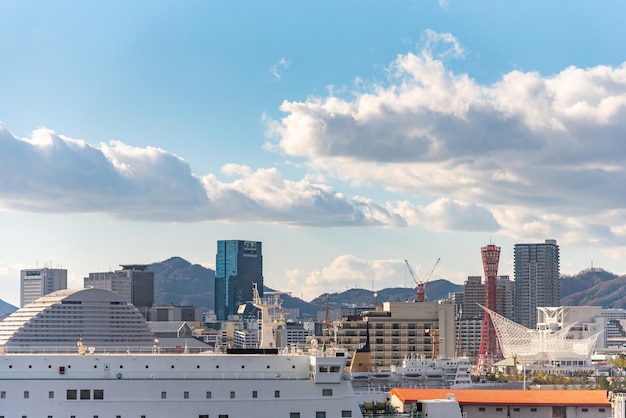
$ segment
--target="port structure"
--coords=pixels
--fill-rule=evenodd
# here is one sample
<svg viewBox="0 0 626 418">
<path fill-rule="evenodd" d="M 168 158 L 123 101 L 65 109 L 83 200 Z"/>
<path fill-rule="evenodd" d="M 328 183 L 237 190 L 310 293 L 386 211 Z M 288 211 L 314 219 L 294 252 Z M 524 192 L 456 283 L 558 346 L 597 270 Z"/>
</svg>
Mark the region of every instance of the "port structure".
<svg viewBox="0 0 626 418">
<path fill-rule="evenodd" d="M 426 300 L 425 287 L 426 284 L 433 274 L 440 261 L 440 258 L 438 258 L 434 265 L 425 278 L 420 280 L 408 260 L 404 260 L 412 278 L 416 285 L 416 302 L 423 302 Z"/>
<path fill-rule="evenodd" d="M 488 312 L 485 310 L 483 321 L 479 352 L 478 355 L 477 368 L 480 373 L 489 370 L 494 363 L 502 358 L 502 353 L 496 333 L 494 325 Z M 493 244 L 481 247 L 481 253 L 485 277 L 486 303 L 486 308 L 493 312 L 497 312 L 497 300 L 496 296 L 497 282 L 497 277 L 500 253 L 500 248 Z"/>
</svg>

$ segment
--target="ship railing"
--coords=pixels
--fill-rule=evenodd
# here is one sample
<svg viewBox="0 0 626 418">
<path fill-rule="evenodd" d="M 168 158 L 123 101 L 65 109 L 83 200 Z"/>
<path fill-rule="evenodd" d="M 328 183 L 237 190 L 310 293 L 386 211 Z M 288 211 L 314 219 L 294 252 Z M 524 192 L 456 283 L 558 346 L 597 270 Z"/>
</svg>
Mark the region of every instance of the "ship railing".
<svg viewBox="0 0 626 418">
<path fill-rule="evenodd" d="M 125 354 L 195 354 L 212 351 L 208 348 L 200 347 L 187 348 L 173 347 L 159 347 L 157 351 L 154 347 L 86 347 L 85 354 L 90 355 Z M 30 346 L 28 347 L 3 347 L 2 354 L 76 354 L 78 351 L 76 347 L 66 346 L 47 347 L 43 346 Z"/>
<path fill-rule="evenodd" d="M 70 380 L 90 380 L 97 379 L 118 380 L 269 380 L 309 380 L 311 376 L 307 373 L 283 371 L 279 372 L 242 372 L 238 371 L 228 372 L 217 372 L 213 371 L 209 372 L 162 372 L 130 371 L 126 369 L 117 370 L 113 370 L 97 376 L 92 372 L 80 372 L 72 369 L 66 370 L 63 378 Z M 50 378 L 58 379 L 58 375 L 50 375 Z M 42 375 L 40 379 L 45 380 L 48 376 Z"/>
</svg>

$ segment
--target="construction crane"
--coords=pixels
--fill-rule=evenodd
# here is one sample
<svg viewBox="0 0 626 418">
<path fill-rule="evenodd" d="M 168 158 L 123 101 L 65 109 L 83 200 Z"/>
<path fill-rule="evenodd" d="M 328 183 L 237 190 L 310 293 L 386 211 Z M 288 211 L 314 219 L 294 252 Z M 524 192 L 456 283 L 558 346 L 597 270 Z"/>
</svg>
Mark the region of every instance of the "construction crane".
<svg viewBox="0 0 626 418">
<path fill-rule="evenodd" d="M 406 259 L 404 260 L 411 275 L 417 287 L 416 296 L 416 302 L 424 302 L 426 297 L 425 292 L 425 285 L 433 274 L 440 261 L 440 258 L 438 258 L 429 273 L 425 276 L 423 280 L 420 280 L 411 265 Z"/>
</svg>

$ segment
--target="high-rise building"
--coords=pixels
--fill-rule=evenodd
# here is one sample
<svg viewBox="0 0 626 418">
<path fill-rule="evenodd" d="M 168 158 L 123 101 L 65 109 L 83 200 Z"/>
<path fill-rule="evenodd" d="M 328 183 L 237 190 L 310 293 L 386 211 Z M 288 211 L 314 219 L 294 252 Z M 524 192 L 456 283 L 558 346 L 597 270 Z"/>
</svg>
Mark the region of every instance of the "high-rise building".
<svg viewBox="0 0 626 418">
<path fill-rule="evenodd" d="M 498 277 L 496 284 L 496 293 L 497 297 L 496 304 L 498 314 L 499 314 L 510 320 L 514 320 L 514 282 L 510 279 L 508 275 L 502 275 Z"/>
<path fill-rule="evenodd" d="M 125 300 L 133 304 L 147 319 L 149 310 L 154 303 L 154 272 L 147 270 L 148 265 L 132 264 L 127 265 L 121 265 L 122 269 L 113 272 L 89 273 L 89 277 L 84 278 L 84 288 L 96 288 L 107 289 L 115 292 L 122 296 Z"/>
<path fill-rule="evenodd" d="M 516 244 L 514 248 L 514 258 L 515 294 L 514 298 L 515 314 L 515 321 L 527 328 L 535 329 L 537 325 L 537 307 L 553 307 L 560 306 L 560 282 L 559 259 L 559 249 L 556 240 L 546 239 L 544 244 Z"/>
<path fill-rule="evenodd" d="M 462 316 L 464 319 L 471 318 L 484 318 L 484 311 L 478 304 L 485 306 L 485 287 L 480 276 L 468 276 L 468 277 L 464 285 L 464 298 Z"/>
<path fill-rule="evenodd" d="M 233 315 L 237 313 L 239 306 L 253 300 L 253 283 L 256 283 L 259 295 L 263 297 L 263 276 L 262 243 L 255 241 L 227 240 L 218 240 L 217 245 L 215 280 L 215 309 L 217 320 L 228 320 L 229 315 Z"/>
<path fill-rule="evenodd" d="M 26 269 L 20 271 L 20 308 L 28 304 L 43 296 L 58 290 L 67 289 L 67 270 L 63 269 L 42 268 Z"/>
</svg>

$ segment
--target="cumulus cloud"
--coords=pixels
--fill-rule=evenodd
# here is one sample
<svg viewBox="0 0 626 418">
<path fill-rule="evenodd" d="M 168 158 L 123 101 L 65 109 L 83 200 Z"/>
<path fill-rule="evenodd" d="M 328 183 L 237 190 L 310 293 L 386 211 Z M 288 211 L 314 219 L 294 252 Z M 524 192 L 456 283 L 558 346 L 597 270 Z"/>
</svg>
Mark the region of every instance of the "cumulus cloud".
<svg viewBox="0 0 626 418">
<path fill-rule="evenodd" d="M 289 156 L 302 158 L 310 167 L 326 175 L 355 184 L 384 186 L 389 192 L 430 196 L 433 203 L 418 214 L 433 219 L 441 209 L 451 218 L 440 218 L 439 223 L 456 230 L 466 217 L 476 220 L 476 228 L 499 225 L 517 237 L 541 231 L 535 238 L 548 236 L 547 230 L 566 231 L 572 228 L 575 236 L 592 230 L 607 240 L 620 236 L 606 220 L 606 214 L 626 206 L 626 194 L 623 189 L 626 179 L 626 148 L 623 144 L 626 127 L 626 64 L 617 67 L 567 68 L 553 75 L 542 75 L 536 72 L 511 71 L 492 84 L 481 84 L 466 74 L 455 73 L 446 67 L 443 57 L 462 57 L 464 50 L 452 35 L 425 31 L 420 52 L 401 55 L 388 66 L 389 79 L 384 83 L 369 85 L 359 82 L 345 98 L 330 92 L 326 97 L 312 97 L 302 101 L 286 101 L 279 107 L 285 116 L 268 124 L 268 134 L 272 139 L 266 149 L 275 149 Z M 524 209 L 536 214 L 520 225 L 508 223 L 513 217 L 506 215 Z M 613 215 L 616 225 L 625 225 L 626 217 Z M 410 224 L 411 215 L 400 219 Z M 472 202 L 475 207 L 462 202 Z"/>
<path fill-rule="evenodd" d="M 407 270 L 404 261 L 399 259 L 391 260 L 364 260 L 351 255 L 341 255 L 333 260 L 325 267 L 320 270 L 313 271 L 306 276 L 304 290 L 313 292 L 304 296 L 309 299 L 320 295 L 317 289 L 324 289 L 329 293 L 343 291 L 349 288 L 354 288 L 377 289 L 389 287 L 394 287 L 393 281 L 407 274 Z M 401 287 L 404 283 L 397 283 L 395 287 Z M 418 266 L 417 271 L 421 272 Z"/>
<path fill-rule="evenodd" d="M 360 258 L 350 254 L 344 254 L 333 259 L 323 268 L 306 273 L 301 270 L 289 270 L 286 275 L 289 279 L 289 287 L 302 289 L 304 298 L 309 300 L 319 296 L 319 288 L 329 293 L 340 292 L 353 288 L 370 289 L 378 289 L 398 287 L 415 287 L 414 282 L 403 259 L 388 259 L 368 260 Z M 456 280 L 461 283 L 467 278 L 466 272 L 452 272 L 438 267 L 433 278 L 442 276 Z M 409 260 L 418 278 L 422 279 L 433 269 L 433 265 L 419 265 Z"/>
<path fill-rule="evenodd" d="M 427 222 L 442 228 L 455 228 L 454 224 L 446 221 L 462 212 L 462 204 L 455 202 L 436 215 L 438 221 L 434 223 L 430 209 L 413 206 L 407 202 L 378 202 L 358 196 L 350 197 L 325 184 L 313 181 L 308 177 L 298 180 L 285 179 L 277 168 L 263 168 L 254 170 L 250 167 L 232 163 L 224 165 L 220 174 L 226 181 L 214 174 L 199 177 L 193 174 L 187 162 L 179 157 L 154 147 L 140 148 L 130 146 L 119 141 L 112 141 L 94 146 L 84 141 L 57 134 L 49 129 L 42 128 L 35 131 L 30 138 L 16 138 L 0 123 L 0 208 L 32 212 L 61 213 L 103 213 L 117 218 L 156 221 L 190 222 L 206 220 L 264 222 L 298 226 L 368 226 L 401 227 Z M 477 209 L 477 218 L 488 216 Z"/>
</svg>

